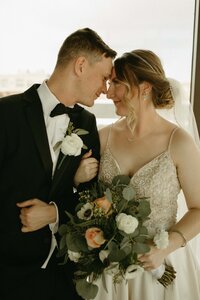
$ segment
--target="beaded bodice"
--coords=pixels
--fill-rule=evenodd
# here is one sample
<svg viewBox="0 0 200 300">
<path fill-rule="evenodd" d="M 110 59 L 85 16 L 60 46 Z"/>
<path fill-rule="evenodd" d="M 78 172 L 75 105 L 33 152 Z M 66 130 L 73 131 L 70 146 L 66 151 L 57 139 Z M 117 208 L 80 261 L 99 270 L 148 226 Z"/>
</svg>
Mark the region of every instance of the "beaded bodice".
<svg viewBox="0 0 200 300">
<path fill-rule="evenodd" d="M 145 225 L 146 225 L 151 236 L 155 234 L 157 228 L 160 229 L 162 228 L 166 230 L 176 223 L 177 209 L 177 198 L 180 191 L 180 185 L 177 176 L 177 171 L 170 154 L 169 150 L 166 150 L 138 170 L 131 178 L 131 183 L 136 191 L 136 195 L 138 198 L 143 197 L 149 197 L 151 210 L 150 219 L 146 221 Z M 99 175 L 100 180 L 110 183 L 114 176 L 121 174 L 121 171 L 118 163 L 113 156 L 108 144 L 107 145 L 101 157 Z"/>
</svg>

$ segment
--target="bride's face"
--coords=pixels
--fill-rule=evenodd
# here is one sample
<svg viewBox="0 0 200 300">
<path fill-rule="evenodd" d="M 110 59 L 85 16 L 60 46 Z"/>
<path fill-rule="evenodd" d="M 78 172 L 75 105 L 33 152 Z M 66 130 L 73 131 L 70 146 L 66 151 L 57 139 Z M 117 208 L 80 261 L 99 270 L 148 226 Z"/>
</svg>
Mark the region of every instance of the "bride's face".
<svg viewBox="0 0 200 300">
<path fill-rule="evenodd" d="M 135 95 L 135 91 L 132 91 L 132 93 L 127 93 L 127 86 L 122 82 L 117 79 L 116 74 L 114 68 L 111 75 L 111 76 L 107 93 L 107 98 L 112 100 L 115 106 L 116 110 L 116 114 L 120 116 L 127 116 L 128 114 L 128 112 L 127 101 L 131 101 L 134 106 L 134 101 L 137 95 L 133 96 L 133 92 Z M 129 99 L 131 99 L 126 101 L 127 97 Z"/>
</svg>

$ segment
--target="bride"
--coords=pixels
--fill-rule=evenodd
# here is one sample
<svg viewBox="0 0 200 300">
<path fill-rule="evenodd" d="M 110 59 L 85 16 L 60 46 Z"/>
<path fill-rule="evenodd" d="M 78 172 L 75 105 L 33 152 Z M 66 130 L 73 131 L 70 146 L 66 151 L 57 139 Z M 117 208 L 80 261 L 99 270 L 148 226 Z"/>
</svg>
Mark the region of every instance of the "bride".
<svg viewBox="0 0 200 300">
<path fill-rule="evenodd" d="M 172 108 L 176 99 L 174 95 L 173 86 L 166 77 L 159 58 L 153 52 L 146 50 L 134 50 L 116 59 L 109 86 L 107 97 L 113 100 L 117 113 L 121 118 L 115 123 L 100 130 L 101 152 L 101 159 L 99 169 L 99 179 L 109 183 L 115 175 L 122 174 L 129 175 L 132 184 L 136 191 L 138 197 L 149 197 L 151 212 L 150 219 L 145 222 L 152 240 L 158 229 L 163 229 L 169 232 L 169 243 L 166 249 L 157 249 L 153 242 L 148 253 L 138 257 L 145 271 L 132 280 L 124 281 L 114 286 L 110 275 L 105 274 L 107 293 L 101 280 L 97 282 L 99 290 L 95 300 L 185 300 L 189 299 L 196 300 L 200 299 L 200 285 L 199 281 L 200 271 L 196 261 L 187 242 L 194 238 L 200 231 L 200 187 L 199 183 L 200 173 L 200 152 L 193 139 L 185 130 L 160 116 L 157 111 L 159 109 Z M 153 271 L 165 262 L 176 270 L 176 278 L 166 289 L 158 281 Z M 75 182 L 81 182 L 80 175 L 84 173 L 84 179 L 91 179 L 90 176 L 94 176 L 92 169 L 93 159 L 84 158 L 75 177 Z M 177 200 L 181 189 L 184 194 L 187 206 L 187 211 L 179 221 L 177 217 Z"/>
</svg>

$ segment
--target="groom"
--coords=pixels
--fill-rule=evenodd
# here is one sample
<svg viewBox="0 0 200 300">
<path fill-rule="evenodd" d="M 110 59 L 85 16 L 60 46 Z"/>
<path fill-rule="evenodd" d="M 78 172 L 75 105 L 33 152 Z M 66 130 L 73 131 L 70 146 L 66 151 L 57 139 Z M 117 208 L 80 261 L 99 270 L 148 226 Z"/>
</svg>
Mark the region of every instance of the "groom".
<svg viewBox="0 0 200 300">
<path fill-rule="evenodd" d="M 40 85 L 36 84 L 23 93 L 2 98 L 0 102 L 0 134 L 1 138 L 0 159 L 0 232 L 1 239 L 0 254 L 0 271 L 2 275 L 0 286 L 0 300 L 7 300 L 19 299 L 24 300 L 73 300 L 80 299 L 76 293 L 73 284 L 73 267 L 69 263 L 63 266 L 59 265 L 56 256 L 56 240 L 54 235 L 57 231 L 58 225 L 65 221 L 65 209 L 72 212 L 76 204 L 73 198 L 73 179 L 81 158 L 85 152 L 91 149 L 94 158 L 99 159 L 99 140 L 94 115 L 81 107 L 77 103 L 90 107 L 101 93 L 106 93 L 106 81 L 110 76 L 112 65 L 112 60 L 117 53 L 109 48 L 93 30 L 86 28 L 76 31 L 66 38 L 59 52 L 55 68 L 49 79 Z M 81 135 L 71 142 L 73 152 L 69 153 L 69 144 L 60 150 L 60 146 L 68 127 L 68 136 L 72 127 L 87 130 L 89 134 Z M 82 143 L 88 148 L 85 150 Z"/>
</svg>

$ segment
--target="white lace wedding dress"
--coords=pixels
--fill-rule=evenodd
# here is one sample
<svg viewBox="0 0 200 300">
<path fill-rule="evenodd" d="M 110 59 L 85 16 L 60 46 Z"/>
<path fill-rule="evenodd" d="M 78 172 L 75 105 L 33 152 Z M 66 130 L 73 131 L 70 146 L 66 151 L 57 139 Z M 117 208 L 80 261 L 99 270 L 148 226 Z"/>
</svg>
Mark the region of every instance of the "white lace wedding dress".
<svg viewBox="0 0 200 300">
<path fill-rule="evenodd" d="M 108 294 L 105 290 L 101 281 L 98 281 L 99 290 L 95 300 L 200 300 L 200 272 L 198 264 L 192 254 L 189 243 L 187 245 L 170 254 L 165 262 L 173 266 L 177 273 L 174 281 L 169 287 L 165 288 L 154 278 L 151 272 L 145 271 L 135 279 L 129 280 L 127 284 L 123 282 L 114 287 L 111 275 L 105 275 Z M 175 166 L 170 155 L 170 142 L 168 149 L 146 164 L 135 173 L 131 179 L 131 183 L 135 189 L 138 197 L 150 197 L 151 212 L 150 219 L 146 223 L 150 234 L 154 236 L 157 227 L 167 229 L 176 223 L 177 213 L 177 198 L 180 191 L 180 187 Z M 115 175 L 122 174 L 118 163 L 113 156 L 107 143 L 106 148 L 101 158 L 100 167 L 99 179 L 106 182 L 110 182 Z"/>
</svg>

